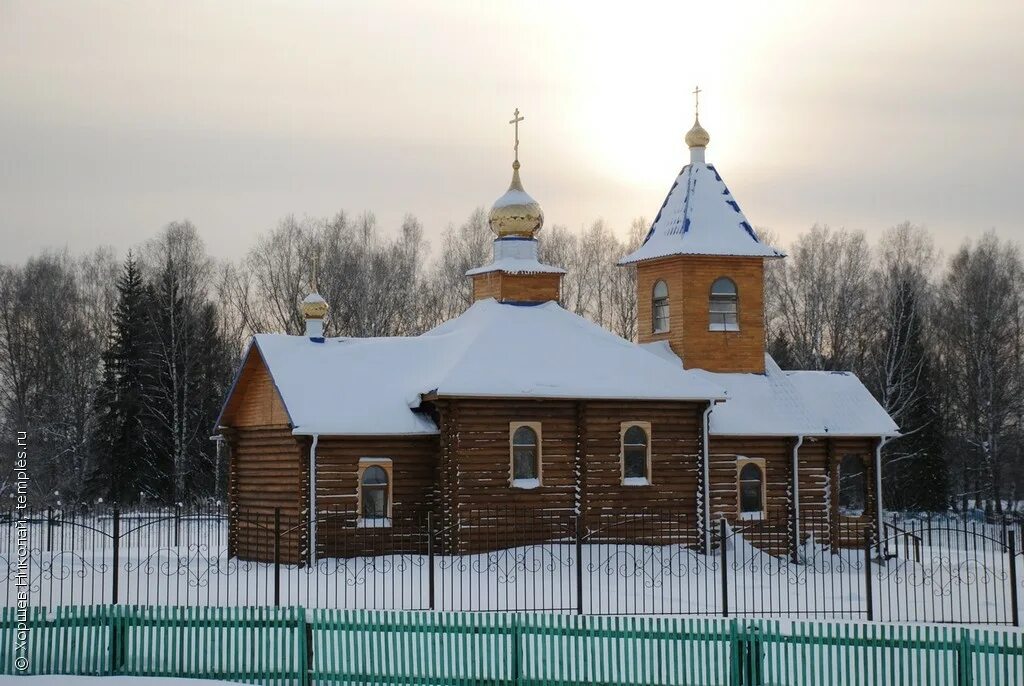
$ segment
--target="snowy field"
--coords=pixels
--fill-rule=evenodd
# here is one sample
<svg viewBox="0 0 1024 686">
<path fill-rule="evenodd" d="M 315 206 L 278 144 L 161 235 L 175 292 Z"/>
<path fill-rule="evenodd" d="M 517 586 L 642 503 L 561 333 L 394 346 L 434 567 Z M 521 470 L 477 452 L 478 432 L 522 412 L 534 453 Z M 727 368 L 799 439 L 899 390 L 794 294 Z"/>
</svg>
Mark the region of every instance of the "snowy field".
<svg viewBox="0 0 1024 686">
<path fill-rule="evenodd" d="M 759 551 L 738 535 L 727 538 L 725 575 L 720 549 L 707 556 L 683 545 L 586 544 L 581 547 L 583 567 L 579 570 L 573 541 L 518 547 L 477 555 L 434 557 L 434 598 L 430 597 L 430 559 L 424 554 L 322 559 L 311 567 L 248 562 L 227 558 L 227 527 L 223 517 L 151 521 L 123 516 L 118 555 L 117 603 L 130 605 L 209 606 L 292 605 L 313 608 L 473 610 L 578 610 L 591 614 L 670 614 L 747 616 L 867 619 L 868 583 L 864 550 L 850 549 L 834 551 L 809 540 L 800 551 L 799 564 Z M 994 525 L 975 525 L 971 529 L 946 526 L 890 539 L 891 560 L 870 563 L 871 605 L 875 620 L 1012 624 L 1009 556 L 997 542 L 1003 531 Z M 28 573 L 34 606 L 107 605 L 114 600 L 114 562 L 108 521 L 97 518 L 58 528 L 39 522 L 32 524 Z M 8 531 L 6 604 L 15 605 L 14 551 Z M 1024 596 L 1024 560 L 1017 554 L 1018 595 Z"/>
</svg>

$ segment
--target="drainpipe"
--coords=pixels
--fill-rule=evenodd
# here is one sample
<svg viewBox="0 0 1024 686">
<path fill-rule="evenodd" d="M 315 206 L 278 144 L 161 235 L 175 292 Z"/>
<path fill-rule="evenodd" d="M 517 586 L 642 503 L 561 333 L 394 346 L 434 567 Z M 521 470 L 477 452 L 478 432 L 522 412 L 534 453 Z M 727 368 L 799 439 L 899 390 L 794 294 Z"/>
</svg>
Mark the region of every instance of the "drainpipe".
<svg viewBox="0 0 1024 686">
<path fill-rule="evenodd" d="M 793 560 L 795 563 L 798 558 L 798 550 L 800 543 L 800 504 L 798 455 L 800 447 L 804 444 L 804 435 L 798 435 L 792 450 L 793 496 L 793 515 L 794 519 L 793 532 L 794 539 Z"/>
<path fill-rule="evenodd" d="M 883 560 L 885 556 L 883 538 L 883 512 L 882 489 L 881 458 L 881 453 L 884 446 L 895 437 L 890 436 L 881 436 L 875 448 L 874 462 L 876 501 L 877 550 L 878 558 Z"/>
<path fill-rule="evenodd" d="M 704 546 L 704 554 L 708 556 L 711 552 L 711 520 L 709 470 L 709 445 L 710 441 L 709 428 L 709 418 L 714 406 L 714 401 L 708 403 L 708 407 L 703 414 L 702 427 L 703 433 L 702 450 L 703 470 L 702 468 L 703 491 Z"/>
<path fill-rule="evenodd" d="M 309 454 L 309 492 L 308 496 L 309 506 L 309 553 L 308 557 L 310 566 L 316 565 L 316 527 L 317 523 L 316 510 L 316 453 L 319 435 L 318 433 L 313 433 Z"/>
</svg>

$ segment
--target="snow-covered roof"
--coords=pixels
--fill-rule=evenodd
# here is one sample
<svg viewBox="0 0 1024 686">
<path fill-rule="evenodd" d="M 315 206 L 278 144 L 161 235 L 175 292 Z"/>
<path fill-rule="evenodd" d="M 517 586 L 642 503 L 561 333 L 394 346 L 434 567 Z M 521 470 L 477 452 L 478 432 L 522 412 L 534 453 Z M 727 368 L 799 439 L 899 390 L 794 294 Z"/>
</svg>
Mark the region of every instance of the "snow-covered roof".
<svg viewBox="0 0 1024 686">
<path fill-rule="evenodd" d="M 612 399 L 655 399 L 706 400 L 726 397 L 721 387 L 667 361 L 656 358 L 640 347 L 563 308 L 553 301 L 535 305 L 500 304 L 492 299 L 478 301 L 462 315 L 439 326 L 421 337 L 428 340 L 443 339 L 450 341 L 445 347 L 451 352 L 448 367 L 438 370 L 435 393 L 440 396 L 471 396 Z"/>
<path fill-rule="evenodd" d="M 512 305 L 489 299 L 476 302 L 465 313 L 420 336 L 383 338 L 332 338 L 317 343 L 305 337 L 274 334 L 257 335 L 253 340 L 267 365 L 297 434 L 376 435 L 437 433 L 437 426 L 428 415 L 415 411 L 424 393 L 445 396 L 673 400 L 710 400 L 726 398 L 725 391 L 713 381 L 660 358 L 551 302 L 535 305 Z"/>
<path fill-rule="evenodd" d="M 887 436 L 899 434 L 899 428 L 856 376 L 848 372 L 806 371 L 782 371 L 770 356 L 765 355 L 765 374 L 701 372 L 709 382 L 726 387 L 728 401 L 715 405 L 710 417 L 711 435 L 760 436 Z"/>
<path fill-rule="evenodd" d="M 441 352 L 428 350 L 415 338 L 403 337 L 381 338 L 330 338 L 318 343 L 306 337 L 277 334 L 261 334 L 254 337 L 254 344 L 262 356 L 292 422 L 294 432 L 302 434 L 331 433 L 361 435 L 408 434 L 437 434 L 437 426 L 430 417 L 412 410 L 418 406 L 432 358 Z"/>
<path fill-rule="evenodd" d="M 752 227 L 743 214 L 718 172 L 713 165 L 695 160 L 683 168 L 671 188 L 642 245 L 635 251 L 620 260 L 618 264 L 627 264 L 674 255 L 716 255 L 770 257 L 783 257 L 782 253 L 758 240 Z"/>
<path fill-rule="evenodd" d="M 499 271 L 506 273 L 518 274 L 545 273 L 565 274 L 566 270 L 561 268 L 541 263 L 537 259 L 509 257 L 495 260 L 484 266 L 471 269 L 466 272 L 467 276 Z"/>
<path fill-rule="evenodd" d="M 469 270 L 465 274 L 469 276 L 498 271 L 515 274 L 545 273 L 562 274 L 566 273 L 565 269 L 541 263 L 538 258 L 538 241 L 534 238 L 512 237 L 501 237 L 493 242 L 493 259 L 489 264 Z"/>
</svg>

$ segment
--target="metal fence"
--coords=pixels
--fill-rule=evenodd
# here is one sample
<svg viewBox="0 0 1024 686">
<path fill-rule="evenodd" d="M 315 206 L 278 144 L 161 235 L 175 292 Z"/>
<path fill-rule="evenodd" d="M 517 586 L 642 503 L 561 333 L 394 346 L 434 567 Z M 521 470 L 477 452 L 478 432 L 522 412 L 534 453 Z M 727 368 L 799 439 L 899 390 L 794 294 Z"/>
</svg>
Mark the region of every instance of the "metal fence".
<svg viewBox="0 0 1024 686">
<path fill-rule="evenodd" d="M 0 674 L 128 675 L 201 678 L 309 686 L 323 684 L 486 684 L 516 686 L 592 684 L 722 684 L 748 686 L 770 684 L 860 686 L 899 684 L 1017 686 L 1024 671 L 1024 637 L 1020 632 L 928 626 L 845 624 L 706 618 L 599 617 L 542 614 L 390 612 L 288 608 L 188 608 L 101 606 L 64 608 L 52 613 L 33 611 L 21 623 L 9 607 L 0 611 Z"/>
<path fill-rule="evenodd" d="M 308 524 L 282 513 L 172 508 L 159 510 L 10 513 L 0 525 L 0 569 L 7 587 L 6 605 L 15 606 L 19 592 L 27 592 L 30 606 L 51 607 L 115 604 L 161 606 L 301 606 L 327 608 L 480 611 L 549 611 L 602 614 L 825 618 L 956 623 L 1019 624 L 1023 558 L 1019 550 L 1020 525 L 944 520 L 886 522 L 879 536 L 862 518 L 833 519 L 806 512 L 797 523 L 789 519 L 717 521 L 707 533 L 691 514 L 675 511 L 577 513 L 496 508 L 461 511 L 441 521 L 429 514 L 396 512 L 389 522 L 364 522 L 347 510 L 319 513 L 315 525 L 315 555 L 309 548 Z"/>
</svg>

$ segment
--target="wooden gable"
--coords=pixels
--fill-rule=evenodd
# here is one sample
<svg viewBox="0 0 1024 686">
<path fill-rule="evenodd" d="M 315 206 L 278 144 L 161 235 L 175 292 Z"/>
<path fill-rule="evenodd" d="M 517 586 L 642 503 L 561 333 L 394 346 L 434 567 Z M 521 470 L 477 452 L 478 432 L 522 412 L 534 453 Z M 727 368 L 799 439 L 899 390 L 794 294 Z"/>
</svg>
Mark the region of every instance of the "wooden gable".
<svg viewBox="0 0 1024 686">
<path fill-rule="evenodd" d="M 244 362 L 237 381 L 227 401 L 221 420 L 222 425 L 235 428 L 242 427 L 290 427 L 290 419 L 282 399 L 276 387 L 265 362 L 257 347 L 253 345 Z"/>
</svg>

